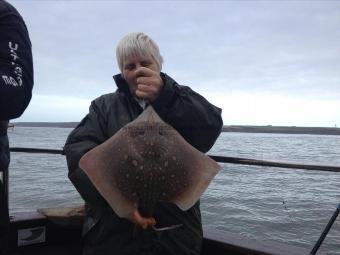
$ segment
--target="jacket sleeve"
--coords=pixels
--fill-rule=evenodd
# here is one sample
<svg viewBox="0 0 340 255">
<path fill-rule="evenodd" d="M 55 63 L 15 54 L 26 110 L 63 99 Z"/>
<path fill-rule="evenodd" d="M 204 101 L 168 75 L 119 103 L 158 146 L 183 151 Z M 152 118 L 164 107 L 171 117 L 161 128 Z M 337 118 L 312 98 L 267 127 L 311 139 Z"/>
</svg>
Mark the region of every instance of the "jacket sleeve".
<svg viewBox="0 0 340 255">
<path fill-rule="evenodd" d="M 107 139 L 104 126 L 105 121 L 103 116 L 100 111 L 96 101 L 92 101 L 89 112 L 74 130 L 70 134 L 67 139 L 64 149 L 69 171 L 68 176 L 71 181 L 83 199 L 91 205 L 105 203 L 104 198 L 99 193 L 87 176 L 79 167 L 79 160 L 85 153 L 103 142 Z"/>
<path fill-rule="evenodd" d="M 19 117 L 23 113 L 31 99 L 33 84 L 33 64 L 32 59 L 31 44 L 26 26 L 22 18 L 15 8 L 5 1 L 0 1 L 0 85 L 0 120 L 6 120 Z"/>
<path fill-rule="evenodd" d="M 167 75 L 162 73 L 162 78 L 164 82 L 164 86 L 160 95 L 153 104 L 155 109 L 162 119 L 175 128 L 184 138 L 189 143 L 197 149 L 205 153 L 213 146 L 221 131 L 223 124 L 221 116 L 221 109 L 211 104 L 203 97 L 189 88 L 189 87 L 179 85 Z"/>
</svg>

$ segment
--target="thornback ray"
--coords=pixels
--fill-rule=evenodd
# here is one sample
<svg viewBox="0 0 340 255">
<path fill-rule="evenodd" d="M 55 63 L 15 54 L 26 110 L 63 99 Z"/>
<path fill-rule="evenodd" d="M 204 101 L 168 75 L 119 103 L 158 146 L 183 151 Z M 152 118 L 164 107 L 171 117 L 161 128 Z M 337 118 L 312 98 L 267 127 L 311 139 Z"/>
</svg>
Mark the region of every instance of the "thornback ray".
<svg viewBox="0 0 340 255">
<path fill-rule="evenodd" d="M 89 151 L 82 157 L 79 163 L 80 168 L 86 173 L 90 180 L 116 213 L 119 217 L 130 218 L 133 212 L 138 209 L 144 217 L 151 217 L 155 206 L 158 201 L 175 203 L 181 210 L 186 210 L 193 206 L 198 200 L 213 178 L 221 168 L 215 161 L 192 146 L 171 126 L 164 122 L 158 115 L 152 106 L 148 106 L 140 116 L 122 128 L 105 142 Z"/>
</svg>

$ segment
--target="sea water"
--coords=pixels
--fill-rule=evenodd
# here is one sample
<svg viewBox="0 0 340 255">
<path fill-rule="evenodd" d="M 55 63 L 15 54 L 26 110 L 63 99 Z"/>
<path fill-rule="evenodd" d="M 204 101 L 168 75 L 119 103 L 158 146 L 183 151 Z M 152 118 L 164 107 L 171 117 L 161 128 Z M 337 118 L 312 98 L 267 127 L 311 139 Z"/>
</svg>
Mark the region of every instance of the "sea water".
<svg viewBox="0 0 340 255">
<path fill-rule="evenodd" d="M 288 169 L 230 164 L 222 164 L 222 169 L 201 198 L 201 204 L 203 224 L 221 231 L 226 231 L 255 240 L 264 241 L 269 240 L 293 245 L 311 249 L 326 225 L 340 201 L 340 173 Z M 68 179 L 67 174 L 67 164 L 64 156 L 60 155 L 17 153 L 11 153 L 9 201 L 11 213 L 36 210 L 36 208 L 65 206 L 82 203 L 81 198 Z M 340 165 L 340 136 L 236 133 L 222 133 L 208 154 L 214 155 L 229 156 L 268 160 L 272 160 L 303 163 L 307 164 Z M 33 128 L 15 127 L 9 134 L 11 147 L 20 147 L 62 149 L 68 135 L 72 129 L 64 128 Z M 327 254 L 340 254 L 340 216 L 339 216 L 320 249 L 320 253 Z"/>
</svg>

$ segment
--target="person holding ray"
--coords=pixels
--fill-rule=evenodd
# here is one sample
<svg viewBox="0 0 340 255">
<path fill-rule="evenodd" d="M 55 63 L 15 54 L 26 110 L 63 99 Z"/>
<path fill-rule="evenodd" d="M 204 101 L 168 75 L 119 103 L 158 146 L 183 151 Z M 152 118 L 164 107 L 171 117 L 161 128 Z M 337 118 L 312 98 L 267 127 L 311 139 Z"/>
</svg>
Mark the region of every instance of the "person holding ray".
<svg viewBox="0 0 340 255">
<path fill-rule="evenodd" d="M 211 104 L 203 97 L 186 86 L 179 85 L 169 76 L 161 71 L 163 60 L 156 43 L 147 35 L 143 33 L 130 33 L 121 39 L 116 50 L 117 61 L 121 72 L 113 77 L 118 88 L 116 92 L 104 95 L 92 101 L 89 112 L 69 136 L 64 147 L 69 171 L 69 178 L 82 197 L 85 201 L 86 215 L 83 227 L 83 237 L 84 243 L 83 254 L 200 254 L 201 243 L 203 236 L 199 201 L 186 211 L 181 210 L 176 204 L 161 202 L 157 203 L 152 217 L 144 217 L 137 209 L 128 219 L 119 217 L 95 187 L 83 170 L 79 166 L 79 162 L 84 154 L 107 141 L 123 127 L 137 119 L 150 104 L 160 118 L 175 129 L 191 146 L 204 153 L 208 151 L 213 145 L 220 133 L 222 128 L 221 109 Z M 136 234 L 135 224 L 146 230 Z M 165 231 L 155 231 L 150 227 L 156 224 L 155 229 L 161 229 Z M 170 226 L 181 226 L 174 228 Z"/>
</svg>

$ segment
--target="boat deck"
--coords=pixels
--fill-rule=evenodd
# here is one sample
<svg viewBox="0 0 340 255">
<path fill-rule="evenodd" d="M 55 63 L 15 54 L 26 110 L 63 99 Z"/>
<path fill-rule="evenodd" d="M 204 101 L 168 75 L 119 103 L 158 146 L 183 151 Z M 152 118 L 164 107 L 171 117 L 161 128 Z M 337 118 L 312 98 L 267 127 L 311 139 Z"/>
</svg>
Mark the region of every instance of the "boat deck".
<svg viewBox="0 0 340 255">
<path fill-rule="evenodd" d="M 32 247 L 28 247 L 14 251 L 10 252 L 9 255 L 80 255 L 81 253 L 81 247 L 80 243 L 77 243 L 73 244 L 63 244 L 62 246 L 59 244 L 52 244 L 36 247 L 38 246 Z"/>
<path fill-rule="evenodd" d="M 9 255 L 81 255 L 81 229 L 83 216 L 81 208 L 67 208 L 44 209 L 39 212 L 19 213 L 12 216 L 10 234 L 10 246 L 11 250 Z M 206 255 L 210 254 L 219 255 L 298 255 L 305 255 L 310 254 L 310 251 L 302 248 L 271 242 L 260 242 L 241 236 L 230 233 L 222 232 L 212 228 L 204 227 L 204 237 L 201 255 Z M 39 236 L 44 236 L 44 242 L 18 247 L 19 233 L 22 230 L 26 230 L 43 229 L 43 233 L 39 233 L 35 238 L 39 241 Z M 26 240 L 29 238 L 25 238 L 21 240 Z"/>
</svg>

